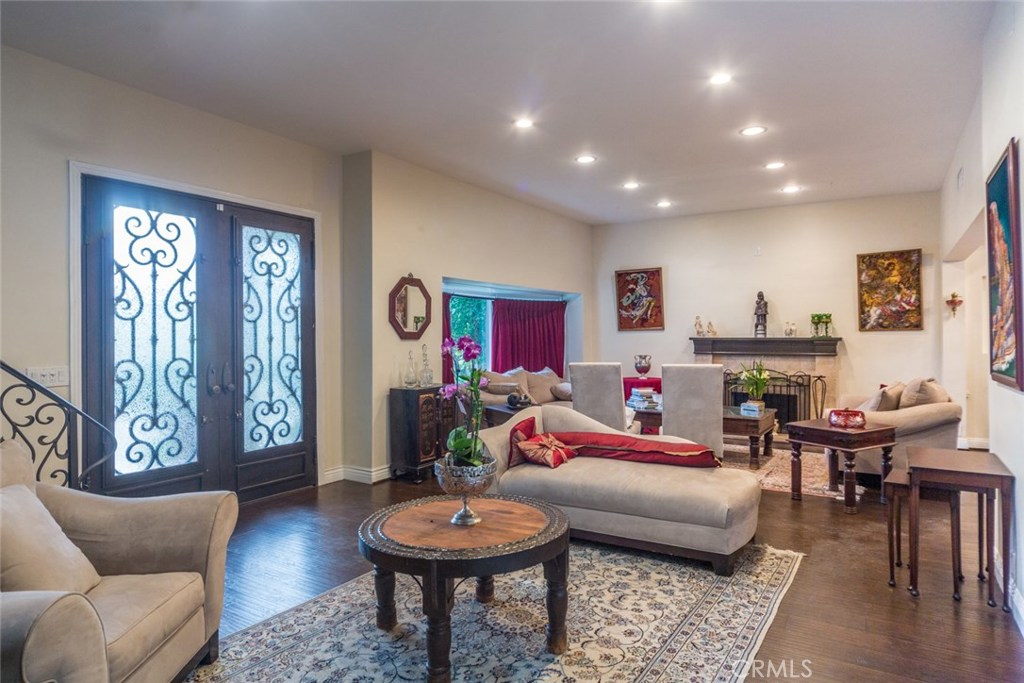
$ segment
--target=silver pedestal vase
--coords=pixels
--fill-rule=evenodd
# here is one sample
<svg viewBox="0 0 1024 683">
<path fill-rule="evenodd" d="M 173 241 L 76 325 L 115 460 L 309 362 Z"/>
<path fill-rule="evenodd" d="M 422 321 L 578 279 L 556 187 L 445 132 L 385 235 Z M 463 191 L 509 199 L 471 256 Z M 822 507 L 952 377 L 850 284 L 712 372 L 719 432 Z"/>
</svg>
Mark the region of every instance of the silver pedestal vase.
<svg viewBox="0 0 1024 683">
<path fill-rule="evenodd" d="M 451 519 L 452 524 L 466 526 L 478 524 L 483 519 L 469 507 L 469 497 L 483 493 L 492 485 L 496 469 L 496 460 L 491 456 L 484 456 L 484 463 L 479 466 L 465 466 L 453 465 L 451 453 L 446 453 L 444 457 L 434 462 L 434 473 L 442 490 L 451 495 L 461 495 L 463 507 Z"/>
</svg>

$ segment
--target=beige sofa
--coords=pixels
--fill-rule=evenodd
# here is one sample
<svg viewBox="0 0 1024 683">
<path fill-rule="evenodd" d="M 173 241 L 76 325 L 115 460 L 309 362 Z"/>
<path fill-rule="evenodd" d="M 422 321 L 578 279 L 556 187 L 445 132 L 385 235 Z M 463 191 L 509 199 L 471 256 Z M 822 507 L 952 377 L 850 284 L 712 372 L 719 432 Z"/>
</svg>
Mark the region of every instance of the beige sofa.
<svg viewBox="0 0 1024 683">
<path fill-rule="evenodd" d="M 222 608 L 227 543 L 237 519 L 238 507 L 235 493 L 207 492 L 137 499 L 110 498 L 35 482 L 33 468 L 25 451 L 8 440 L 0 444 L 0 521 L 3 525 L 2 582 L 0 586 L 0 680 L 78 683 L 137 681 L 160 683 L 180 679 L 200 662 L 213 662 L 218 656 L 218 629 Z"/>
<path fill-rule="evenodd" d="M 538 431 L 581 431 L 621 433 L 566 407 L 546 405 L 523 410 L 510 422 L 480 432 L 486 450 L 496 458 L 498 466 L 494 492 L 538 498 L 553 503 L 568 513 L 574 537 L 657 551 L 711 562 L 717 574 L 731 574 L 739 552 L 755 536 L 761 492 L 757 479 L 750 471 L 722 468 L 696 468 L 623 461 L 592 457 L 578 457 L 554 469 L 529 463 L 508 469 L 510 427 L 524 419 L 535 417 Z M 650 436 L 661 440 L 679 443 L 687 440 L 668 436 Z"/>
<path fill-rule="evenodd" d="M 488 381 L 488 385 L 481 392 L 481 399 L 484 405 L 506 405 L 509 393 L 528 394 L 534 406 L 552 403 L 571 406 L 571 390 L 568 383 L 553 370 L 546 368 L 537 372 L 530 372 L 521 367 L 501 373 L 485 371 L 483 375 Z"/>
<path fill-rule="evenodd" d="M 900 407 L 901 395 L 895 397 L 896 407 L 884 403 L 879 407 L 891 409 L 875 410 L 864 410 L 868 422 L 895 426 L 896 444 L 892 451 L 892 467 L 906 468 L 906 448 L 910 446 L 956 449 L 962 412 L 961 406 L 950 400 L 943 390 L 942 399 L 937 402 L 918 404 L 908 407 Z M 855 469 L 858 474 L 881 475 L 881 449 L 873 449 L 856 453 Z M 851 394 L 840 397 L 839 406 L 854 408 L 862 406 L 873 397 Z M 907 386 L 912 392 L 917 382 L 913 380 Z"/>
</svg>

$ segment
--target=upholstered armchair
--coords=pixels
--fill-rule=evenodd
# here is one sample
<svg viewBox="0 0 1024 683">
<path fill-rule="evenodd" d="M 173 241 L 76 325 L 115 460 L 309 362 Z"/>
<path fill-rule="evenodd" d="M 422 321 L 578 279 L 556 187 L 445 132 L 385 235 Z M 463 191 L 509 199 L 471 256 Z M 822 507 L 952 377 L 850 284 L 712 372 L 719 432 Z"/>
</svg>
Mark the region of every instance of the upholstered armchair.
<svg viewBox="0 0 1024 683">
<path fill-rule="evenodd" d="M 4 681 L 55 681 L 77 683 L 116 681 L 162 682 L 179 679 L 200 662 L 211 662 L 218 657 L 218 628 L 222 611 L 227 543 L 238 517 L 237 497 L 231 492 L 206 492 L 132 499 L 106 497 L 46 484 L 37 484 L 27 450 L 9 439 L 0 444 L 0 534 L 2 574 L 0 578 L 0 678 Z"/>
<path fill-rule="evenodd" d="M 721 364 L 662 364 L 662 434 L 680 437 L 708 446 L 721 458 L 724 450 L 723 419 L 723 388 L 724 370 Z"/>
</svg>

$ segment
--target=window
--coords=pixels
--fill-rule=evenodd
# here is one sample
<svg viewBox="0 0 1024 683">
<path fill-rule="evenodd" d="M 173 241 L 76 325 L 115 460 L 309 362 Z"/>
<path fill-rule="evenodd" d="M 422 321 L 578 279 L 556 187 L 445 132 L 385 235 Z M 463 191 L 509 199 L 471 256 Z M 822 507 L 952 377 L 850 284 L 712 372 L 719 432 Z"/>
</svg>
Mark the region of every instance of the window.
<svg viewBox="0 0 1024 683">
<path fill-rule="evenodd" d="M 491 366 L 491 351 L 490 336 L 492 309 L 490 299 L 453 295 L 450 300 L 451 330 L 451 337 L 456 340 L 460 337 L 468 335 L 480 344 L 482 350 L 481 355 L 482 365 L 488 370 Z"/>
</svg>

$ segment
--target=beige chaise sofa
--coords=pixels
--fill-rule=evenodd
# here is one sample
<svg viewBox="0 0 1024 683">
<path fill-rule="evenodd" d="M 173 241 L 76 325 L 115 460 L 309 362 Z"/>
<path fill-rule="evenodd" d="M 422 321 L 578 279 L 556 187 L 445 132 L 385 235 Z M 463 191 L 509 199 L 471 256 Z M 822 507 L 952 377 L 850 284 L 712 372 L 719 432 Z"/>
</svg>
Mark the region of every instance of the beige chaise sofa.
<svg viewBox="0 0 1024 683">
<path fill-rule="evenodd" d="M 10 440 L 0 443 L 0 516 L 3 573 L 0 588 L 0 681 L 80 683 L 162 683 L 180 679 L 198 663 L 216 660 L 218 653 L 218 630 L 223 604 L 226 547 L 238 516 L 237 496 L 229 492 L 207 492 L 135 499 L 111 498 L 35 482 L 33 466 L 25 449 Z"/>
<path fill-rule="evenodd" d="M 555 504 L 569 514 L 573 537 L 656 551 L 711 562 L 717 574 L 731 574 L 739 551 L 753 539 L 757 528 L 760 488 L 756 477 L 748 471 L 723 468 L 696 468 L 613 460 L 595 457 L 578 457 L 554 469 L 529 463 L 508 469 L 510 430 L 514 423 L 534 416 L 537 432 L 580 431 L 622 433 L 563 406 L 546 405 L 523 410 L 507 423 L 480 432 L 485 448 L 499 463 L 493 492 L 538 498 Z M 650 436 L 668 442 L 687 442 L 677 437 Z"/>
</svg>

